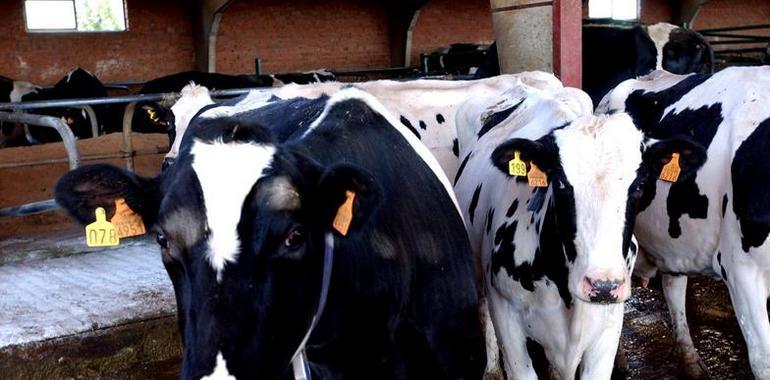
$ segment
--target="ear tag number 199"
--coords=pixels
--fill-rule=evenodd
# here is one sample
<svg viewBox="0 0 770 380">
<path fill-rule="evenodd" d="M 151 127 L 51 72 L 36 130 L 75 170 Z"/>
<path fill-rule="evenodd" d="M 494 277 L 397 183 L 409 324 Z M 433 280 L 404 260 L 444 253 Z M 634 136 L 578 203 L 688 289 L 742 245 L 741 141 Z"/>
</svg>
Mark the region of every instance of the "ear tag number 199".
<svg viewBox="0 0 770 380">
<path fill-rule="evenodd" d="M 526 176 L 527 172 L 526 163 L 521 160 L 519 151 L 514 151 L 514 158 L 509 161 L 508 167 L 509 171 L 509 175 L 514 176 Z"/>
<path fill-rule="evenodd" d="M 87 245 L 90 247 L 102 247 L 117 246 L 119 243 L 119 238 L 116 230 L 113 224 L 106 220 L 106 213 L 103 207 L 98 207 L 95 212 L 96 221 L 86 226 L 86 233 Z"/>
</svg>

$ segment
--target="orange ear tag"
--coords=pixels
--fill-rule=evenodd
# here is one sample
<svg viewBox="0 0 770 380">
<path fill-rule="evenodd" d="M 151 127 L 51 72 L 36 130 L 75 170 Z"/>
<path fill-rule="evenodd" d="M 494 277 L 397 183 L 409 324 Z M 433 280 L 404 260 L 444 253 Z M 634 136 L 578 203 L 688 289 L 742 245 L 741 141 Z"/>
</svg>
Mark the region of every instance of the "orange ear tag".
<svg viewBox="0 0 770 380">
<path fill-rule="evenodd" d="M 136 213 L 130 208 L 122 197 L 115 200 L 116 211 L 111 221 L 115 227 L 119 238 L 124 238 L 146 234 L 146 230 L 140 215 Z"/>
<path fill-rule="evenodd" d="M 514 176 L 527 176 L 526 164 L 520 159 L 520 151 L 514 151 L 514 158 L 509 161 L 509 175 Z"/>
<path fill-rule="evenodd" d="M 547 175 L 537 167 L 534 163 L 530 163 L 531 167 L 529 172 L 527 175 L 529 185 L 533 187 L 547 187 L 548 185 Z"/>
<path fill-rule="evenodd" d="M 671 159 L 662 169 L 659 178 L 665 181 L 672 182 L 672 183 L 677 181 L 681 170 L 679 163 L 679 153 L 672 153 Z"/>
<path fill-rule="evenodd" d="M 102 247 L 117 246 L 119 243 L 119 239 L 115 228 L 113 224 L 106 220 L 106 213 L 103 207 L 98 207 L 95 211 L 95 215 L 96 221 L 86 226 L 86 242 L 89 247 Z"/>
<path fill-rule="evenodd" d="M 346 199 L 344 203 L 340 206 L 333 222 L 333 228 L 343 236 L 347 235 L 350 225 L 352 221 L 353 213 L 353 204 L 355 196 L 355 193 L 351 191 L 346 191 Z"/>
</svg>

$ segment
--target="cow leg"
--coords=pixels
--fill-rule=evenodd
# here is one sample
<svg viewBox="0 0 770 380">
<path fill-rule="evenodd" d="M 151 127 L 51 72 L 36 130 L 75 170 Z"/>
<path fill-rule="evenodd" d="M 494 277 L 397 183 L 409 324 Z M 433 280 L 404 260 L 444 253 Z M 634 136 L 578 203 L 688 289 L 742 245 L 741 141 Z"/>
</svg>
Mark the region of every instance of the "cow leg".
<svg viewBox="0 0 770 380">
<path fill-rule="evenodd" d="M 607 326 L 601 334 L 598 340 L 587 349 L 583 355 L 583 359 L 580 368 L 580 379 L 604 379 L 609 380 L 612 375 L 615 362 L 616 353 L 619 345 L 623 319 L 623 304 L 613 306 L 615 309 L 610 317 L 614 320 L 608 320 Z"/>
<path fill-rule="evenodd" d="M 687 276 L 682 275 L 678 276 L 663 274 L 663 292 L 670 314 L 672 323 L 674 342 L 674 353 L 677 358 L 680 375 L 688 379 L 708 379 L 707 368 L 701 359 L 695 348 L 690 333 L 686 313 L 686 306 Z"/>
<path fill-rule="evenodd" d="M 490 314 L 488 302 L 486 297 L 481 298 L 480 307 L 480 316 L 485 336 L 487 360 L 484 376 L 484 380 L 505 380 L 500 361 L 500 350 Z"/>
<path fill-rule="evenodd" d="M 767 303 L 768 294 L 766 274 L 755 266 L 742 266 L 730 270 L 727 283 L 736 316 L 741 328 L 748 350 L 752 371 L 757 379 L 770 380 L 770 324 L 768 320 Z"/>
<path fill-rule="evenodd" d="M 538 378 L 533 366 L 526 347 L 526 335 L 521 326 L 517 312 L 508 302 L 505 298 L 500 295 L 493 287 L 488 287 L 489 306 L 491 318 L 494 323 L 494 328 L 498 341 L 504 354 L 503 361 L 508 379 L 525 380 L 537 380 Z"/>
</svg>

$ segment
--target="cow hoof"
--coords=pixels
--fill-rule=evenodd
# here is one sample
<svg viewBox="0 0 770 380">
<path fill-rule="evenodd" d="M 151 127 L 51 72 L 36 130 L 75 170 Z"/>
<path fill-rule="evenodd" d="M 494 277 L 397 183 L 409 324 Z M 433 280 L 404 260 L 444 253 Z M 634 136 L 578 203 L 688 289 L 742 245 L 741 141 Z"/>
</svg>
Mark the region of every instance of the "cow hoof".
<svg viewBox="0 0 770 380">
<path fill-rule="evenodd" d="M 696 356 L 695 358 L 686 358 L 680 359 L 678 365 L 679 369 L 679 373 L 682 379 L 693 380 L 705 380 L 710 379 L 708 373 L 708 369 L 700 358 Z"/>
</svg>

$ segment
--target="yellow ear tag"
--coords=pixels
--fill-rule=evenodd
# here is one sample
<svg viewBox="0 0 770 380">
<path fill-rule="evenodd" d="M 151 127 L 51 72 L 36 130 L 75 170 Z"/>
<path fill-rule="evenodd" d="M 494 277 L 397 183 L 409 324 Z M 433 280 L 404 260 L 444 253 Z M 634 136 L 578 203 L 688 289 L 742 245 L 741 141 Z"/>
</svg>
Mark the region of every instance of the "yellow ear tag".
<svg viewBox="0 0 770 380">
<path fill-rule="evenodd" d="M 527 176 L 526 164 L 520 159 L 520 152 L 515 150 L 513 159 L 509 161 L 509 175 L 514 176 Z"/>
<path fill-rule="evenodd" d="M 548 185 L 547 175 L 537 167 L 534 163 L 530 163 L 531 167 L 527 175 L 529 185 L 533 187 L 547 187 Z"/>
<path fill-rule="evenodd" d="M 141 235 L 145 234 L 146 232 L 141 216 L 133 211 L 127 204 L 122 197 L 115 200 L 116 209 L 115 214 L 111 220 L 111 223 L 115 226 L 119 238 L 123 238 Z"/>
<path fill-rule="evenodd" d="M 672 182 L 677 182 L 681 169 L 679 163 L 679 153 L 672 153 L 671 159 L 662 169 L 659 178 L 665 181 Z"/>
<path fill-rule="evenodd" d="M 355 193 L 351 191 L 346 191 L 346 199 L 344 203 L 340 206 L 333 222 L 333 228 L 343 236 L 347 235 L 350 225 L 352 221 L 353 213 L 353 202 L 355 197 Z"/>
<path fill-rule="evenodd" d="M 106 220 L 106 214 L 104 208 L 98 207 L 95 212 L 96 221 L 86 226 L 86 235 L 87 245 L 90 247 L 100 247 L 117 246 L 119 243 L 119 239 L 114 225 Z"/>
</svg>

